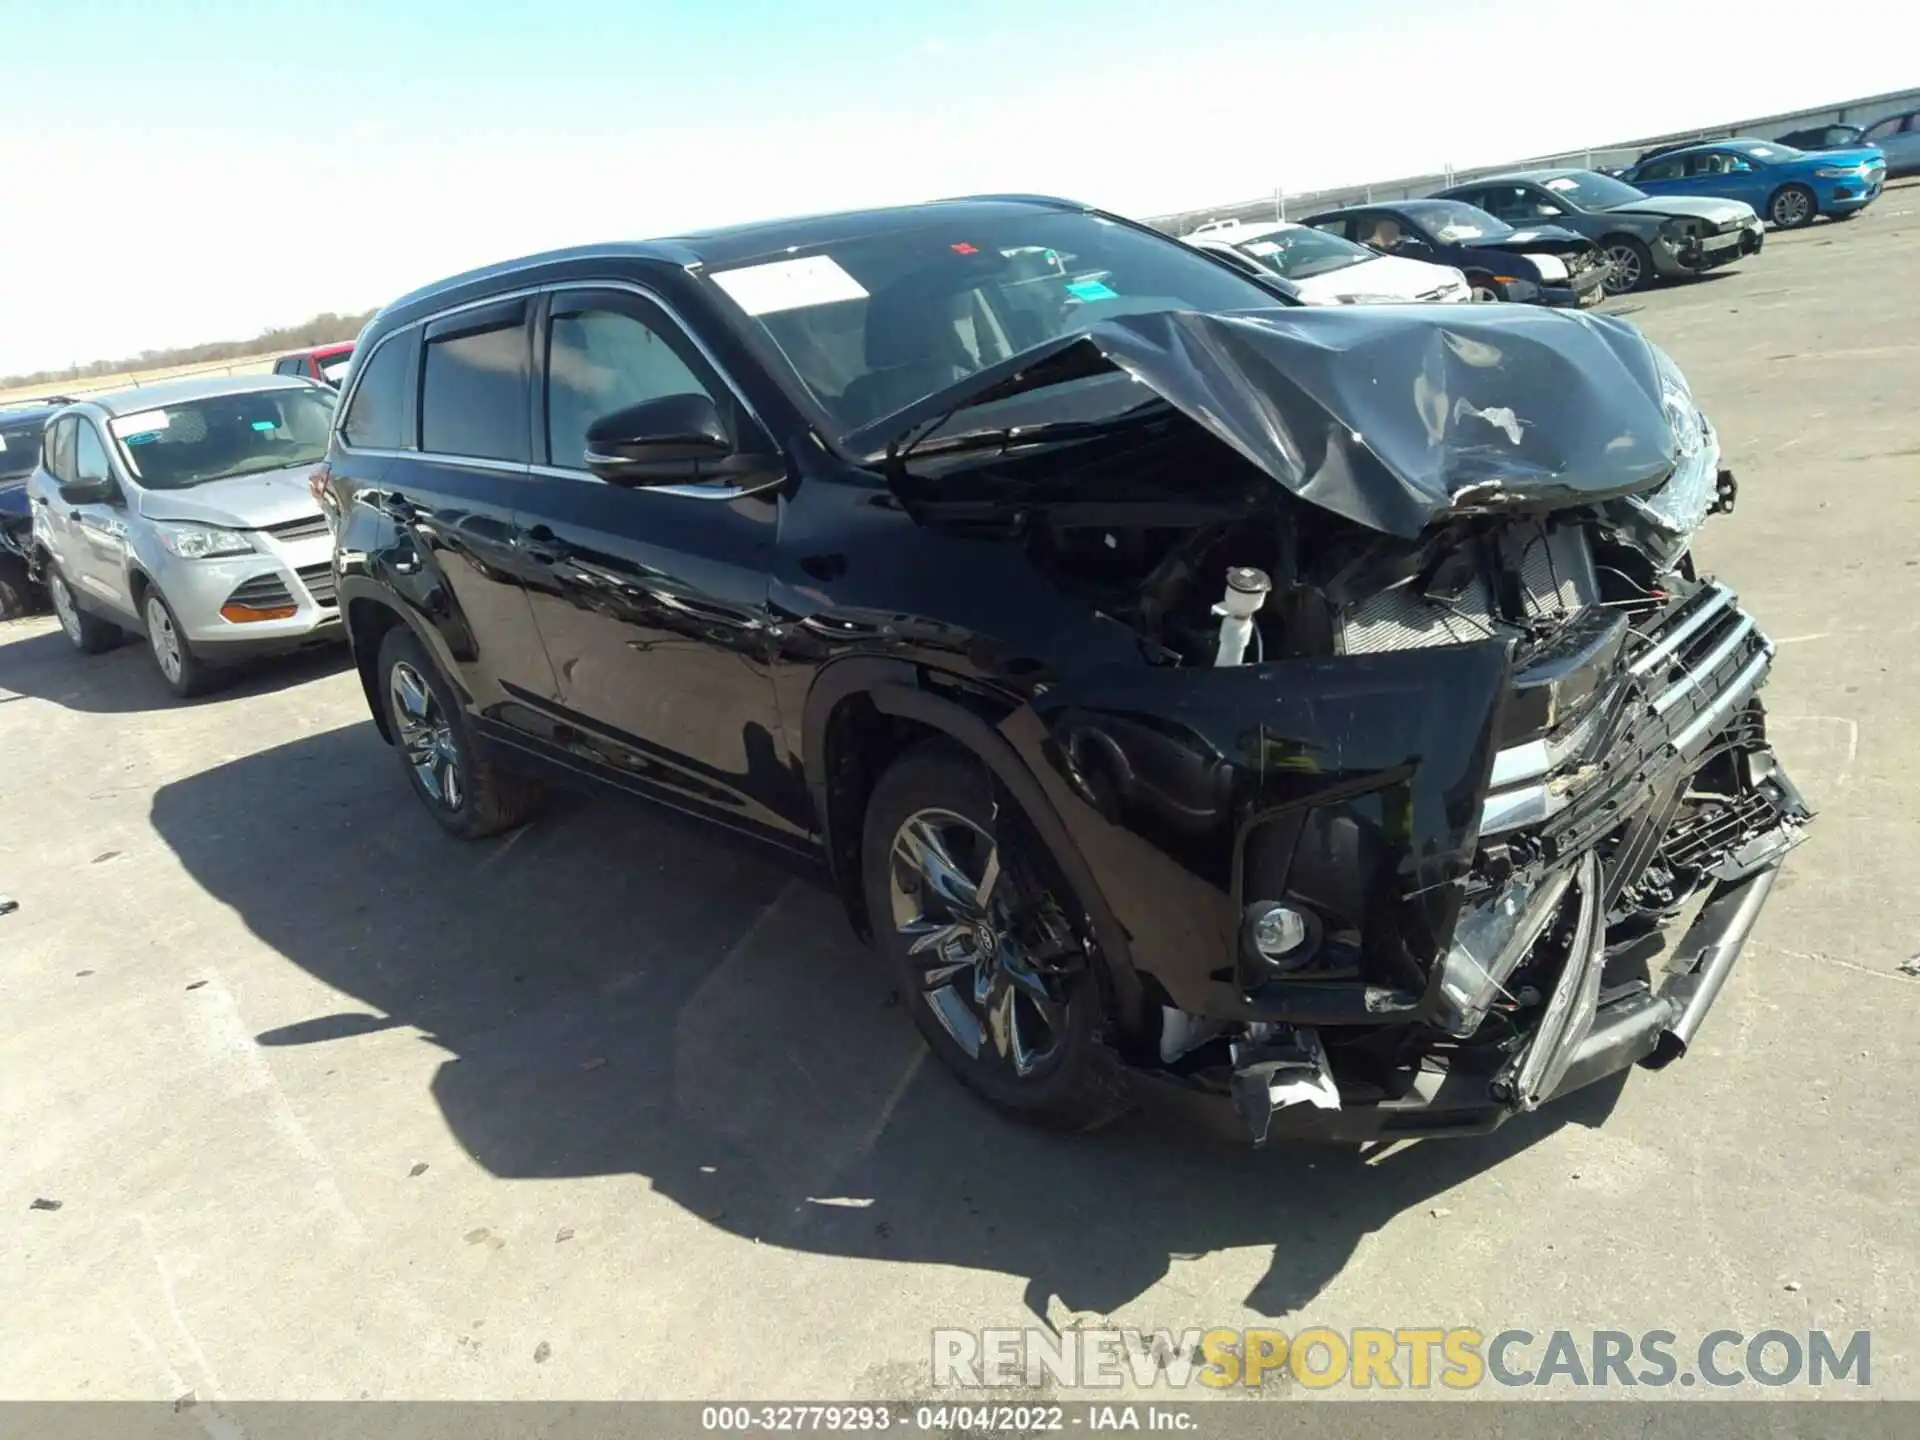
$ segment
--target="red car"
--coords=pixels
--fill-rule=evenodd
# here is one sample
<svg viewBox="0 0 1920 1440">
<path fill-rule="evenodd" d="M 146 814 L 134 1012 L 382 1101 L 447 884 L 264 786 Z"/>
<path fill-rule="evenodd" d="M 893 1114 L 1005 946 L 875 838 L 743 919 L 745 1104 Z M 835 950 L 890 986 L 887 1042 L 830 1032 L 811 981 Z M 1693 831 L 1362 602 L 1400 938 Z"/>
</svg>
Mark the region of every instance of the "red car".
<svg viewBox="0 0 1920 1440">
<path fill-rule="evenodd" d="M 337 388 L 346 375 L 354 348 L 353 342 L 340 342 L 315 347 L 285 356 L 276 361 L 272 372 L 276 374 L 299 376 L 320 381 Z"/>
</svg>

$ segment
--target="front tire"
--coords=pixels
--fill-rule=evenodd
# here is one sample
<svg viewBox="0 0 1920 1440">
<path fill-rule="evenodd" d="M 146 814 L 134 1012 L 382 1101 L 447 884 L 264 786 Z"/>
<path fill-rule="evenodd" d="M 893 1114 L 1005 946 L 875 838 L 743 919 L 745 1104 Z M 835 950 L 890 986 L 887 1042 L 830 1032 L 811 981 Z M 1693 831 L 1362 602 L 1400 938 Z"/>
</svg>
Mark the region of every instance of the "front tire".
<svg viewBox="0 0 1920 1440">
<path fill-rule="evenodd" d="M 396 625 L 383 639 L 376 664 L 376 676 L 394 744 L 415 794 L 443 828 L 460 839 L 480 839 L 524 824 L 538 810 L 541 794 L 537 783 L 504 770 L 475 746 L 462 705 L 423 644 L 403 625 Z"/>
<path fill-rule="evenodd" d="M 213 678 L 211 670 L 194 652 L 170 607 L 157 589 L 149 589 L 144 598 L 142 608 L 147 631 L 149 651 L 164 682 L 175 697 L 188 700 L 203 693 L 210 687 Z"/>
<path fill-rule="evenodd" d="M 1654 272 L 1654 263 L 1648 247 L 1636 238 L 1624 235 L 1610 236 L 1603 242 L 1610 267 L 1603 287 L 1608 295 L 1625 295 L 1641 289 L 1651 282 Z"/>
<path fill-rule="evenodd" d="M 1470 288 L 1470 297 L 1472 301 L 1481 303 L 1504 302 L 1506 297 L 1502 288 L 1487 274 L 1470 273 L 1468 277 Z"/>
<path fill-rule="evenodd" d="M 46 573 L 49 598 L 64 634 L 75 649 L 84 654 L 100 654 L 121 642 L 122 634 L 118 627 L 80 608 L 60 569 L 50 566 Z"/>
<path fill-rule="evenodd" d="M 978 760 L 949 742 L 935 740 L 906 753 L 881 777 L 865 815 L 862 857 L 863 883 L 877 947 L 900 982 L 903 1001 L 934 1055 L 964 1085 L 1004 1114 L 1045 1128 L 1080 1131 L 1108 1122 L 1127 1108 L 1127 1086 L 1118 1058 L 1106 1043 L 1104 1006 L 1084 911 L 1049 858 L 1031 853 L 1041 843 L 1019 815 L 997 804 L 989 774 Z"/>
<path fill-rule="evenodd" d="M 1811 223 L 1818 213 L 1817 198 L 1812 190 L 1804 185 L 1792 184 L 1779 188 L 1769 201 L 1768 216 L 1779 229 L 1801 228 Z"/>
</svg>

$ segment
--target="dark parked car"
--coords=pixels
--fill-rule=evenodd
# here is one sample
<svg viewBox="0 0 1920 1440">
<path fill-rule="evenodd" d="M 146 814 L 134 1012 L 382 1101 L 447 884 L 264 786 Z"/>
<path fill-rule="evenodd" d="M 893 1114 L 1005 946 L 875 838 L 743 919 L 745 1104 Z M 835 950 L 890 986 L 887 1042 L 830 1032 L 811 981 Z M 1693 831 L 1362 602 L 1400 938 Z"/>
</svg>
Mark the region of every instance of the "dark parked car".
<svg viewBox="0 0 1920 1440">
<path fill-rule="evenodd" d="M 1110 1117 L 1147 1085 L 1264 1135 L 1370 1136 L 1478 1131 L 1608 1073 L 1681 1054 L 1724 982 L 1807 813 L 1768 747 L 1756 697 L 1773 649 L 1727 588 L 1695 573 L 1688 537 L 1734 490 L 1680 371 L 1625 321 L 1507 306 L 1279 308 L 1259 284 L 1165 235 L 1067 202 L 1001 197 L 784 222 L 542 255 L 451 278 L 389 305 L 367 329 L 320 487 L 335 532 L 337 581 L 368 703 L 418 799 L 455 836 L 481 837 L 525 820 L 544 777 L 650 798 L 821 859 L 938 1058 L 984 1099 L 1027 1120 L 1077 1129 Z M 1671 969 L 1647 968 L 1672 930 Z"/>
<path fill-rule="evenodd" d="M 1626 294 L 1661 278 L 1688 277 L 1758 252 L 1764 242 L 1764 225 L 1749 204 L 1706 197 L 1652 197 L 1623 182 L 1592 170 L 1543 169 L 1480 177 L 1439 193 L 1437 198 L 1454 199 L 1473 205 L 1516 227 L 1550 223 L 1593 240 L 1605 254 L 1609 268 L 1604 284 L 1609 294 Z"/>
<path fill-rule="evenodd" d="M 1806 151 L 1856 148 L 1866 143 L 1864 126 L 1846 123 L 1833 123 L 1794 131 L 1776 138 L 1777 143 Z"/>
<path fill-rule="evenodd" d="M 1531 224 L 1519 229 L 1461 200 L 1401 200 L 1335 210 L 1310 217 L 1304 222 L 1387 254 L 1451 266 L 1464 272 L 1476 298 L 1566 307 L 1593 304 L 1604 298 L 1608 267 L 1602 252 L 1588 239 L 1556 224 Z"/>
<path fill-rule="evenodd" d="M 28 405 L 0 410 L 0 619 L 14 618 L 37 608 L 43 595 L 35 564 L 27 483 L 39 462 L 45 425 L 68 400 L 64 397 L 53 397 Z"/>
</svg>

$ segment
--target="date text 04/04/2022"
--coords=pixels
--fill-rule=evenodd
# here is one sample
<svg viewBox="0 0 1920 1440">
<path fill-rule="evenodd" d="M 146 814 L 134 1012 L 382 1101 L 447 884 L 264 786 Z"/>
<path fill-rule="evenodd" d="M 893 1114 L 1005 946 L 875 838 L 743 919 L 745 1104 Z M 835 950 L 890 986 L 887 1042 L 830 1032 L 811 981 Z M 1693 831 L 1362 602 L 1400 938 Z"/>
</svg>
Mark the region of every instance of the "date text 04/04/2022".
<svg viewBox="0 0 1920 1440">
<path fill-rule="evenodd" d="M 1082 1429 L 1092 1431 L 1192 1431 L 1197 1423 L 1188 1409 L 1161 1405 L 1097 1404 L 1069 1408 L 1059 1405 L 940 1404 L 912 1406 L 810 1404 L 806 1405 L 704 1406 L 701 1417 L 703 1430 L 727 1432 L 782 1431 L 876 1432 L 896 1429 L 943 1434 L 956 1432 L 1030 1434 Z"/>
</svg>

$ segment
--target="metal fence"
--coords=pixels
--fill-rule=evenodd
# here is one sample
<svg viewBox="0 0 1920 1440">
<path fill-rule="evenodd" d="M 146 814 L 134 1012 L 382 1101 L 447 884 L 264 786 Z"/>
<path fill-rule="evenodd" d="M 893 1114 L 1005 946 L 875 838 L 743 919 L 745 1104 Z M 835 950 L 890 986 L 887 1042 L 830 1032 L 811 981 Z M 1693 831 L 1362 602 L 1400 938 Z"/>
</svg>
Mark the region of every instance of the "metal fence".
<svg viewBox="0 0 1920 1440">
<path fill-rule="evenodd" d="M 1773 138 L 1790 131 L 1838 121 L 1869 125 L 1886 116 L 1920 108 L 1920 88 L 1846 101 L 1838 105 L 1794 111 L 1553 154 L 1458 170 L 1450 166 L 1437 173 L 1296 193 L 1273 191 L 1261 197 L 1149 218 L 1149 223 L 1171 234 L 1183 234 L 1208 221 L 1262 221 L 1300 217 L 1323 210 L 1379 200 L 1413 198 L 1484 175 L 1522 168 L 1568 166 L 1605 170 L 1631 164 L 1643 151 L 1660 144 L 1735 136 Z"/>
</svg>

